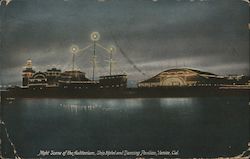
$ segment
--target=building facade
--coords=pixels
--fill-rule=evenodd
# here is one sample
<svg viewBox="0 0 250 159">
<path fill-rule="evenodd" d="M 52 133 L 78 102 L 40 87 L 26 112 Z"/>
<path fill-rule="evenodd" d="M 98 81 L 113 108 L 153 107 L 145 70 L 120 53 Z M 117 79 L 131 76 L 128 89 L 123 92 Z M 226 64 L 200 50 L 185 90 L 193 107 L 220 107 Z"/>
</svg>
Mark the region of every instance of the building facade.
<svg viewBox="0 0 250 159">
<path fill-rule="evenodd" d="M 167 87 L 180 86 L 178 87 L 185 86 L 211 86 L 230 85 L 245 84 L 249 81 L 249 77 L 241 75 L 239 76 L 222 76 L 211 73 L 193 69 L 187 68 L 176 68 L 174 69 L 170 69 L 162 72 L 153 77 L 138 83 L 138 87 Z"/>
</svg>

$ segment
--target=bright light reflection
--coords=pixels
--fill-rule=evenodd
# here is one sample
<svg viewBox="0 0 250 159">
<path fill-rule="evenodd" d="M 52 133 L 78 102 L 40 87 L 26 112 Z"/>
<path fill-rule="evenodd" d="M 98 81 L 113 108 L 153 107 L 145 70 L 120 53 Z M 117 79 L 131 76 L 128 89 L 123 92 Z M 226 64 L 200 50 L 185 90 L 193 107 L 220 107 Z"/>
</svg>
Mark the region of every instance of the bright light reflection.
<svg viewBox="0 0 250 159">
<path fill-rule="evenodd" d="M 190 98 L 163 98 L 161 99 L 160 100 L 161 106 L 173 107 L 174 106 L 186 106 L 193 105 L 194 99 Z"/>
</svg>

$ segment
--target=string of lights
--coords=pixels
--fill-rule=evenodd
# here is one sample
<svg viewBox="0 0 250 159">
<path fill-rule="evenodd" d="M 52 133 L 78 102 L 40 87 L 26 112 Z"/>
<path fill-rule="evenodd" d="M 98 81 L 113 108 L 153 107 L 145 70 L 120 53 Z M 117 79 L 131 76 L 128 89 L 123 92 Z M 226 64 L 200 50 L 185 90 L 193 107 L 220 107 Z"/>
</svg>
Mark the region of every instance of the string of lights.
<svg viewBox="0 0 250 159">
<path fill-rule="evenodd" d="M 112 38 L 117 47 L 118 47 L 119 51 L 123 56 L 123 57 L 127 58 L 126 59 L 129 63 L 130 64 L 134 67 L 133 68 L 144 76 L 149 76 L 141 70 L 128 56 L 125 52 L 120 46 L 118 42 L 115 38 L 111 32 L 111 34 Z"/>
</svg>

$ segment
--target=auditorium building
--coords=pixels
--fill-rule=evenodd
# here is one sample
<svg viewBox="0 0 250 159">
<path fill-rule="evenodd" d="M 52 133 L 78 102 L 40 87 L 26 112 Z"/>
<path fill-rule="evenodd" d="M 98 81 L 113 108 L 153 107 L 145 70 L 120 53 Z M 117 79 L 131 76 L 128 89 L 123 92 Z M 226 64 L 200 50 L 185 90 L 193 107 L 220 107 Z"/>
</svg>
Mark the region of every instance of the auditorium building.
<svg viewBox="0 0 250 159">
<path fill-rule="evenodd" d="M 235 85 L 244 84 L 248 83 L 248 79 L 249 80 L 247 76 L 239 75 L 240 76 L 234 75 L 226 76 L 222 76 L 211 73 L 189 68 L 177 68 L 173 69 L 170 69 L 162 72 L 146 80 L 142 81 L 138 83 L 138 87 L 159 87 L 180 86 L 212 86 L 231 85 Z"/>
</svg>

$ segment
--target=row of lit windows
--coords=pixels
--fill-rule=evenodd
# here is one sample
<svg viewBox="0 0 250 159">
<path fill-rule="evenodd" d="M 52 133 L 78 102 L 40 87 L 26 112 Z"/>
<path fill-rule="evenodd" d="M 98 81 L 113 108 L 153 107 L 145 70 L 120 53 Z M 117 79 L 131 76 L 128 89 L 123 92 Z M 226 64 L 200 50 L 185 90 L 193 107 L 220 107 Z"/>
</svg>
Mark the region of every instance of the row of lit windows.
<svg viewBox="0 0 250 159">
<path fill-rule="evenodd" d="M 118 85 L 106 86 L 100 86 L 100 88 L 112 88 L 125 86 L 122 84 Z M 88 89 L 88 87 L 74 87 L 74 89 Z M 65 89 L 70 87 L 67 86 L 62 87 L 65 88 Z"/>
<path fill-rule="evenodd" d="M 31 88 L 34 90 L 42 90 L 43 88 L 44 87 L 41 87 L 37 88 Z"/>
<path fill-rule="evenodd" d="M 47 75 L 54 76 L 56 76 L 57 74 L 57 76 L 62 74 L 60 73 L 47 73 Z"/>
<path fill-rule="evenodd" d="M 12 87 L 12 85 L 0 85 L 0 88 L 5 88 Z"/>
<path fill-rule="evenodd" d="M 115 76 L 108 76 L 106 77 L 101 77 L 101 79 L 116 79 L 123 78 L 123 79 L 127 77 Z"/>
<path fill-rule="evenodd" d="M 139 84 L 140 87 L 145 87 L 160 86 L 178 86 L 176 84 L 168 85 L 163 85 L 155 83 L 142 83 L 144 84 Z M 189 84 L 185 86 L 223 86 L 225 84 L 199 84 L 193 83 L 195 84 Z M 235 83 L 232 84 L 235 85 Z M 186 85 L 182 85 L 184 86 Z"/>
<path fill-rule="evenodd" d="M 122 84 L 119 85 L 115 85 L 107 86 L 100 86 L 100 88 L 112 88 L 125 86 Z"/>
</svg>

